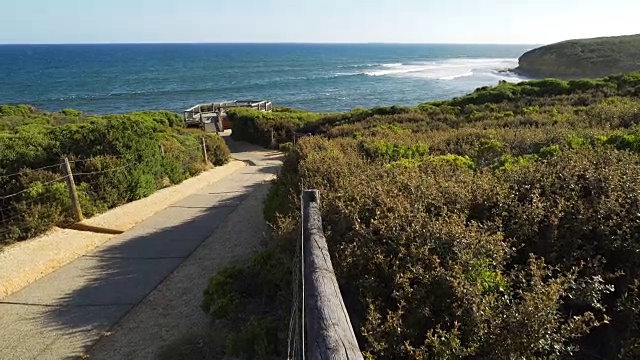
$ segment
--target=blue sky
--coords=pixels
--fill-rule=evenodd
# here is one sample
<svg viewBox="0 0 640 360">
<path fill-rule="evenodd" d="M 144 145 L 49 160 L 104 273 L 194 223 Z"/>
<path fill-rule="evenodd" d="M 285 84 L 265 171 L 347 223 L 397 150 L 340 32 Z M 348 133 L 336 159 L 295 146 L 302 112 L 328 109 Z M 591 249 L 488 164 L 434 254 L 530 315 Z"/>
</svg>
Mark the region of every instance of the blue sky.
<svg viewBox="0 0 640 360">
<path fill-rule="evenodd" d="M 567 39 L 640 33 L 637 17 L 640 12 L 640 1 L 636 0 L 349 0 L 106 0 L 99 1 L 80 0 L 0 0 L 0 13 L 4 14 L 0 26 L 0 43 L 92 43 L 147 42 L 361 42 L 546 44 Z"/>
</svg>

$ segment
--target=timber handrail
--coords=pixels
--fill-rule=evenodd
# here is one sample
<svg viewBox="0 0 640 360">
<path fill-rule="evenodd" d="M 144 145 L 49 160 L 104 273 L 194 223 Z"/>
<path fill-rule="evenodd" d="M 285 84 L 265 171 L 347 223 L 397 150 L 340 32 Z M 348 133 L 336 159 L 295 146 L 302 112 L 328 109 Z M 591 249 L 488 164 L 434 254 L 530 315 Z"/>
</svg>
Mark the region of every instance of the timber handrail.
<svg viewBox="0 0 640 360">
<path fill-rule="evenodd" d="M 315 190 L 305 190 L 302 197 L 303 209 L 304 295 L 304 311 L 306 330 L 306 354 L 309 359 L 316 360 L 338 359 L 359 360 L 363 359 L 337 281 L 331 261 L 325 236 L 323 231 L 319 205 L 319 192 Z"/>
</svg>

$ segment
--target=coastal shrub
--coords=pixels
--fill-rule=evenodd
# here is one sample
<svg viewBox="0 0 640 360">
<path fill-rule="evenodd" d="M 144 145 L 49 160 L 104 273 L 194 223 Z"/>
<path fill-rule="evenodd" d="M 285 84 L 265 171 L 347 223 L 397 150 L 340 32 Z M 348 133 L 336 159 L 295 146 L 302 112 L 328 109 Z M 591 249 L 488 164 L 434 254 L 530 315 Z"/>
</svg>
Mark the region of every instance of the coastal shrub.
<svg viewBox="0 0 640 360">
<path fill-rule="evenodd" d="M 430 105 L 440 109 L 444 105 L 451 105 L 461 107 L 468 105 L 480 105 L 490 103 L 496 104 L 507 102 L 513 104 L 521 102 L 533 102 L 548 99 L 552 101 L 555 96 L 573 96 L 575 100 L 579 97 L 581 103 L 591 103 L 610 96 L 631 96 L 639 94 L 640 72 L 621 74 L 598 79 L 565 81 L 556 79 L 532 80 L 513 84 L 503 81 L 496 86 L 487 86 L 479 88 L 467 95 L 449 100 L 426 103 L 419 106 L 420 109 L 431 110 Z"/>
<path fill-rule="evenodd" d="M 256 359 L 263 359 L 272 358 L 277 354 L 278 332 L 277 324 L 271 317 L 256 317 L 251 318 L 245 327 L 238 332 L 233 333 L 227 338 L 226 345 L 226 350 L 228 354 L 235 356 L 239 356 L 243 359 L 249 360 Z"/>
<path fill-rule="evenodd" d="M 429 156 L 380 163 L 363 144 L 378 143 L 380 149 L 392 148 L 394 132 L 385 140 L 370 137 L 304 138 L 289 156 L 275 187 L 279 198 L 295 197 L 301 183 L 321 191 L 323 223 L 338 279 L 363 351 L 373 358 L 458 358 L 473 359 L 498 358 L 589 358 L 589 354 L 610 358 L 634 353 L 635 339 L 640 337 L 637 328 L 623 317 L 637 318 L 637 302 L 629 301 L 638 290 L 632 286 L 640 274 L 640 264 L 634 256 L 637 245 L 633 213 L 640 189 L 640 156 L 633 149 L 634 138 L 627 133 L 625 138 L 609 132 L 611 146 L 594 146 L 582 130 L 571 136 L 553 129 L 524 129 L 515 130 L 412 133 L 414 144 L 431 140 Z M 495 168 L 477 165 L 475 159 L 494 159 Z M 275 212 L 284 217 L 296 208 L 279 207 Z M 462 154 L 433 154 L 447 149 L 458 151 Z M 443 148 L 442 141 L 458 140 Z M 394 149 L 375 154 L 394 154 Z"/>
<path fill-rule="evenodd" d="M 361 148 L 364 155 L 372 159 L 381 159 L 387 161 L 397 161 L 403 159 L 415 159 L 424 158 L 428 153 L 428 146 L 419 143 L 407 145 L 392 142 L 380 139 L 376 139 L 374 140 L 361 142 Z"/>
<path fill-rule="evenodd" d="M 535 90 L 536 88 L 535 93 L 531 94 L 524 92 L 522 92 L 526 95 L 533 95 L 541 97 L 545 97 L 561 95 L 568 93 L 571 88 L 567 82 L 559 79 L 545 79 L 529 83 Z"/>
<path fill-rule="evenodd" d="M 463 156 L 452 154 L 448 154 L 446 155 L 432 156 L 428 158 L 431 162 L 451 164 L 462 168 L 466 168 L 472 171 L 475 167 L 475 164 L 472 158 L 468 156 Z"/>
<path fill-rule="evenodd" d="M 4 106 L 0 118 L 0 123 L 10 118 L 11 126 L 0 132 L 0 221 L 5 231 L 0 231 L 0 244 L 23 240 L 40 234 L 55 226 L 65 226 L 72 221 L 69 201 L 59 164 L 63 155 L 70 160 L 84 215 L 90 216 L 122 204 L 148 196 L 158 189 L 177 183 L 208 168 L 202 159 L 201 138 L 205 137 L 210 163 L 220 166 L 229 160 L 229 150 L 223 140 L 216 135 L 182 129 L 177 122 L 180 117 L 169 112 L 144 112 L 131 114 L 84 117 L 81 113 L 65 110 L 63 114 L 40 113 L 28 106 Z M 15 114 L 20 114 L 24 121 L 14 123 Z"/>
<path fill-rule="evenodd" d="M 180 115 L 173 112 L 167 111 L 143 111 L 141 112 L 136 112 L 128 114 L 127 113 L 127 117 L 131 119 L 144 120 L 151 120 L 155 122 L 164 127 L 179 128 L 184 127 L 184 120 Z"/>
<path fill-rule="evenodd" d="M 291 141 L 295 132 L 299 130 L 305 125 L 318 120 L 321 115 L 314 113 L 296 111 L 270 112 L 262 112 L 257 110 L 242 108 L 230 109 L 227 114 L 229 120 L 233 122 L 232 129 L 232 136 L 234 140 L 239 140 L 248 142 L 266 147 L 274 146 L 278 148 L 280 144 Z M 274 143 L 271 143 L 272 131 Z"/>
<path fill-rule="evenodd" d="M 230 159 L 231 152 L 226 144 L 222 138 L 216 134 L 208 133 L 204 135 L 206 148 L 209 161 L 215 166 L 220 166 L 226 164 Z"/>
<path fill-rule="evenodd" d="M 237 311 L 242 301 L 244 294 L 241 293 L 242 281 L 244 281 L 246 270 L 236 267 L 230 267 L 222 270 L 211 278 L 207 287 L 204 292 L 204 295 L 201 307 L 203 311 L 214 319 L 222 319 Z"/>
<path fill-rule="evenodd" d="M 587 138 L 582 136 L 576 135 L 569 135 L 567 139 L 567 141 L 570 147 L 575 150 L 584 148 L 588 147 L 592 144 L 591 143 L 590 139 Z"/>
<path fill-rule="evenodd" d="M 638 288 L 640 273 L 637 209 L 640 179 L 640 158 L 637 135 L 639 101 L 634 97 L 637 75 L 590 80 L 543 80 L 487 87 L 457 99 L 429 103 L 395 113 L 359 109 L 343 114 L 331 114 L 307 126 L 320 136 L 302 139 L 286 158 L 284 166 L 266 202 L 265 215 L 270 219 L 284 254 L 293 254 L 300 184 L 320 190 L 323 223 L 338 281 L 361 347 L 367 358 L 394 359 L 431 358 L 484 359 L 557 359 L 636 359 L 640 342 Z"/>
<path fill-rule="evenodd" d="M 506 101 L 513 100 L 519 96 L 521 90 L 516 85 L 505 82 L 500 82 L 499 86 L 491 87 L 482 87 L 476 90 L 472 93 L 463 97 L 454 99 L 449 102 L 455 106 L 463 106 L 472 104 L 477 105 L 488 103 L 498 103 Z"/>
<path fill-rule="evenodd" d="M 36 113 L 35 107 L 24 104 L 19 105 L 0 105 L 0 116 L 27 116 Z"/>
<path fill-rule="evenodd" d="M 286 353 L 286 345 L 280 341 L 287 336 L 288 328 L 288 320 L 283 320 L 283 315 L 289 312 L 291 292 L 291 271 L 290 264 L 281 253 L 272 247 L 255 256 L 246 267 L 230 267 L 220 271 L 210 279 L 208 286 L 205 290 L 201 308 L 213 321 L 222 321 L 229 331 L 226 335 L 226 354 L 247 359 L 281 357 Z"/>
<path fill-rule="evenodd" d="M 59 112 L 64 115 L 74 117 L 78 117 L 82 115 L 82 112 L 79 111 L 74 109 L 68 108 L 64 109 Z"/>
<path fill-rule="evenodd" d="M 280 144 L 279 149 L 282 152 L 286 153 L 290 152 L 293 148 L 293 143 L 291 142 L 285 142 L 287 143 Z"/>
<path fill-rule="evenodd" d="M 538 152 L 537 156 L 542 159 L 548 159 L 552 157 L 557 155 L 560 151 L 560 146 L 556 144 L 544 147 Z"/>
</svg>

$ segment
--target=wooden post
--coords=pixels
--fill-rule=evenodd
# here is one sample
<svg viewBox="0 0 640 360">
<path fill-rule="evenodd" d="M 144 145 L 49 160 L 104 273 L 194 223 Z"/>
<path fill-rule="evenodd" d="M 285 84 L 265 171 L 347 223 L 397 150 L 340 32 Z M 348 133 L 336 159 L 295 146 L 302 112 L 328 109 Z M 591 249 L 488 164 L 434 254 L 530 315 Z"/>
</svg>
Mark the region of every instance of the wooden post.
<svg viewBox="0 0 640 360">
<path fill-rule="evenodd" d="M 162 156 L 166 155 L 165 154 L 165 150 L 163 145 L 160 145 L 160 148 Z"/>
<path fill-rule="evenodd" d="M 222 111 L 221 109 L 217 109 L 216 112 L 216 120 L 217 118 L 216 125 L 216 133 L 223 132 L 224 132 L 224 129 L 222 115 Z"/>
<path fill-rule="evenodd" d="M 296 134 L 294 131 L 292 134 L 292 143 L 295 148 L 296 142 Z"/>
<path fill-rule="evenodd" d="M 274 131 L 275 130 L 271 129 L 271 139 L 270 148 L 274 149 L 275 147 L 275 138 Z"/>
<path fill-rule="evenodd" d="M 202 142 L 202 145 L 203 157 L 205 164 L 208 163 L 208 159 L 206 146 L 206 142 L 204 137 L 201 138 Z"/>
<path fill-rule="evenodd" d="M 75 184 L 72 171 L 70 165 L 68 158 L 64 155 L 61 159 L 62 169 L 66 177 L 66 182 L 71 202 L 74 212 L 75 220 L 79 222 L 83 220 L 83 216 Z"/>
<path fill-rule="evenodd" d="M 319 192 L 315 190 L 305 190 L 303 194 L 303 235 L 304 283 L 304 314 L 305 318 L 308 358 L 313 360 L 332 359 L 338 359 L 363 360 L 362 356 L 336 279 L 323 230 L 319 206 Z"/>
</svg>

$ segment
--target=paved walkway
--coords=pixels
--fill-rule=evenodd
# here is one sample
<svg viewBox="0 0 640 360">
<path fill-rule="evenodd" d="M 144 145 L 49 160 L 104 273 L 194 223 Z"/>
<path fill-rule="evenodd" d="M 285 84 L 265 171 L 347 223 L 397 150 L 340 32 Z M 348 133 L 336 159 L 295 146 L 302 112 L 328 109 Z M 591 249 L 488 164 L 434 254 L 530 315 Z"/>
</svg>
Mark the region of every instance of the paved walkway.
<svg viewBox="0 0 640 360">
<path fill-rule="evenodd" d="M 209 277 L 219 269 L 234 262 L 245 260 L 261 248 L 264 230 L 260 203 L 268 187 L 267 181 L 279 170 L 279 154 L 228 141 L 234 157 L 250 164 L 216 183 L 158 213 L 127 232 L 114 238 L 97 249 L 54 272 L 0 302 L 0 359 L 73 359 L 90 352 L 91 358 L 120 359 L 153 359 L 160 349 L 191 329 L 205 327 L 207 318 L 198 310 L 202 292 Z"/>
</svg>

